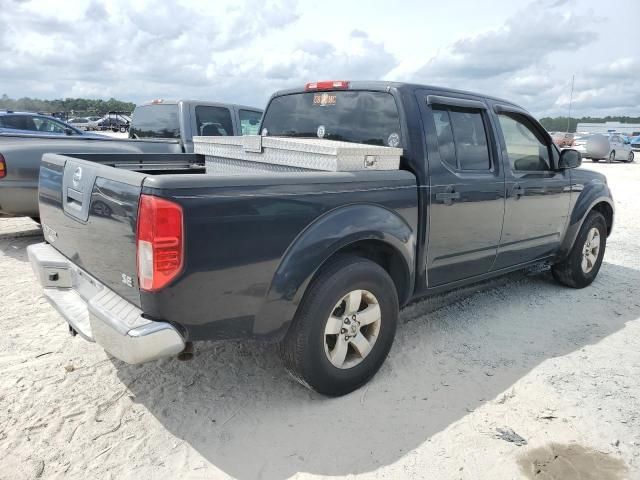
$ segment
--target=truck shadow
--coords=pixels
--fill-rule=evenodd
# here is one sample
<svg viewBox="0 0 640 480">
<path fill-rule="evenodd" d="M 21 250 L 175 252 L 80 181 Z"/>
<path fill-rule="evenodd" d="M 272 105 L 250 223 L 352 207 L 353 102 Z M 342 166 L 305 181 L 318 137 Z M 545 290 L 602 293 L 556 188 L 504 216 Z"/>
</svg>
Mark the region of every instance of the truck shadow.
<svg viewBox="0 0 640 480">
<path fill-rule="evenodd" d="M 275 346 L 246 342 L 209 342 L 196 347 L 196 359 L 186 363 L 170 360 L 134 367 L 115 361 L 120 380 L 131 390 L 135 402 L 140 403 L 174 436 L 185 441 L 210 463 L 237 479 L 280 479 L 302 472 L 328 476 L 363 473 L 394 463 L 439 432 L 487 402 L 493 402 L 536 366 L 551 358 L 563 356 L 606 338 L 640 315 L 640 302 L 632 294 L 640 281 L 640 270 L 605 263 L 594 286 L 578 291 L 558 286 L 545 271 L 532 276 L 516 275 L 499 280 L 500 288 L 490 281 L 476 293 L 456 294 L 414 304 L 403 312 L 396 341 L 386 364 L 368 385 L 345 397 L 332 399 L 310 392 L 296 383 L 283 371 Z M 610 299 L 611 292 L 630 291 L 626 305 Z"/>
</svg>

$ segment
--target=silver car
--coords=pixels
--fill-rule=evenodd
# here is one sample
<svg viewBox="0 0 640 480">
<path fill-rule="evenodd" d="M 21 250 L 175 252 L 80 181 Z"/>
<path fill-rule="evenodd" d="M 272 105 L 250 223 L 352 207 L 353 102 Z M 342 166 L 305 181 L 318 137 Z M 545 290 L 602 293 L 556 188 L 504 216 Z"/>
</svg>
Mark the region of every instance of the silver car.
<svg viewBox="0 0 640 480">
<path fill-rule="evenodd" d="M 609 152 L 607 158 L 609 163 L 616 161 L 622 161 L 630 163 L 634 161 L 634 152 L 631 145 L 631 142 L 628 137 L 620 134 L 611 134 L 609 137 Z"/>
<path fill-rule="evenodd" d="M 87 118 L 81 117 L 76 117 L 68 120 L 66 123 L 78 129 L 85 130 L 89 130 L 90 122 Z"/>
</svg>

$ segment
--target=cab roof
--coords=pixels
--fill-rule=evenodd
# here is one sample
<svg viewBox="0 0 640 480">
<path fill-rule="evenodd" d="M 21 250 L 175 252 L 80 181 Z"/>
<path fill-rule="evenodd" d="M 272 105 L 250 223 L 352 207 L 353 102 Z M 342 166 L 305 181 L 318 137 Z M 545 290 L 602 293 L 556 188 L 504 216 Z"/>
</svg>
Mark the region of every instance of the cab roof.
<svg viewBox="0 0 640 480">
<path fill-rule="evenodd" d="M 417 90 L 425 89 L 444 94 L 449 93 L 461 94 L 474 97 L 493 100 L 525 110 L 524 108 L 510 101 L 500 98 L 475 92 L 437 86 L 411 83 L 406 82 L 384 81 L 347 81 L 349 87 L 334 89 L 337 90 L 359 90 L 386 91 L 394 89 L 400 92 L 414 92 Z M 279 90 L 272 95 L 272 98 L 279 96 L 297 93 L 304 93 L 317 90 L 307 90 L 305 85 L 301 87 Z M 332 89 L 322 90 L 318 89 L 317 91 L 326 91 Z"/>
</svg>

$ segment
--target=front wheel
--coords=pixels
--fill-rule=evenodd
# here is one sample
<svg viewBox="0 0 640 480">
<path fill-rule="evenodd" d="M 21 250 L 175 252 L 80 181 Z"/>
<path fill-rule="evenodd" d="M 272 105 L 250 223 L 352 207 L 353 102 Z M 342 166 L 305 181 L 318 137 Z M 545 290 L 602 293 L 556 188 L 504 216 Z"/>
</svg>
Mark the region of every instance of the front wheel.
<svg viewBox="0 0 640 480">
<path fill-rule="evenodd" d="M 399 308 L 397 293 L 393 281 L 385 270 L 377 264 L 367 259 L 351 256 L 339 256 L 329 262 L 311 284 L 299 307 L 294 320 L 280 347 L 281 355 L 288 371 L 302 384 L 320 393 L 331 396 L 344 395 L 356 389 L 368 381 L 378 370 L 385 360 L 394 339 Z"/>
<path fill-rule="evenodd" d="M 630 151 L 628 155 L 627 161 L 628 163 L 632 163 L 634 160 L 634 152 L 632 151 Z"/>
<path fill-rule="evenodd" d="M 552 266 L 552 274 L 557 281 L 572 288 L 583 288 L 591 284 L 595 279 L 601 266 L 605 250 L 607 229 L 605 218 L 602 214 L 596 211 L 592 211 L 585 220 L 573 246 L 567 258 L 561 262 Z"/>
</svg>

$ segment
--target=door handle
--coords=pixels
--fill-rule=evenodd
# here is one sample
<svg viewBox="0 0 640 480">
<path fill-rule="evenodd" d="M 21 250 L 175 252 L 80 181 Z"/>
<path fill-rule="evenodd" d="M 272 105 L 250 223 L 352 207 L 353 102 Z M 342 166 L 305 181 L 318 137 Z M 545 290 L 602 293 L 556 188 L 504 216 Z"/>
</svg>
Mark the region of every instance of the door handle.
<svg viewBox="0 0 640 480">
<path fill-rule="evenodd" d="M 525 194 L 525 189 L 519 184 L 515 184 L 512 191 L 513 195 L 516 197 L 516 201 L 518 199 Z"/>
<path fill-rule="evenodd" d="M 460 193 L 458 192 L 452 191 L 450 192 L 436 193 L 435 196 L 436 200 L 441 202 L 447 205 L 451 205 L 453 202 L 453 200 L 456 200 L 460 198 Z"/>
</svg>

